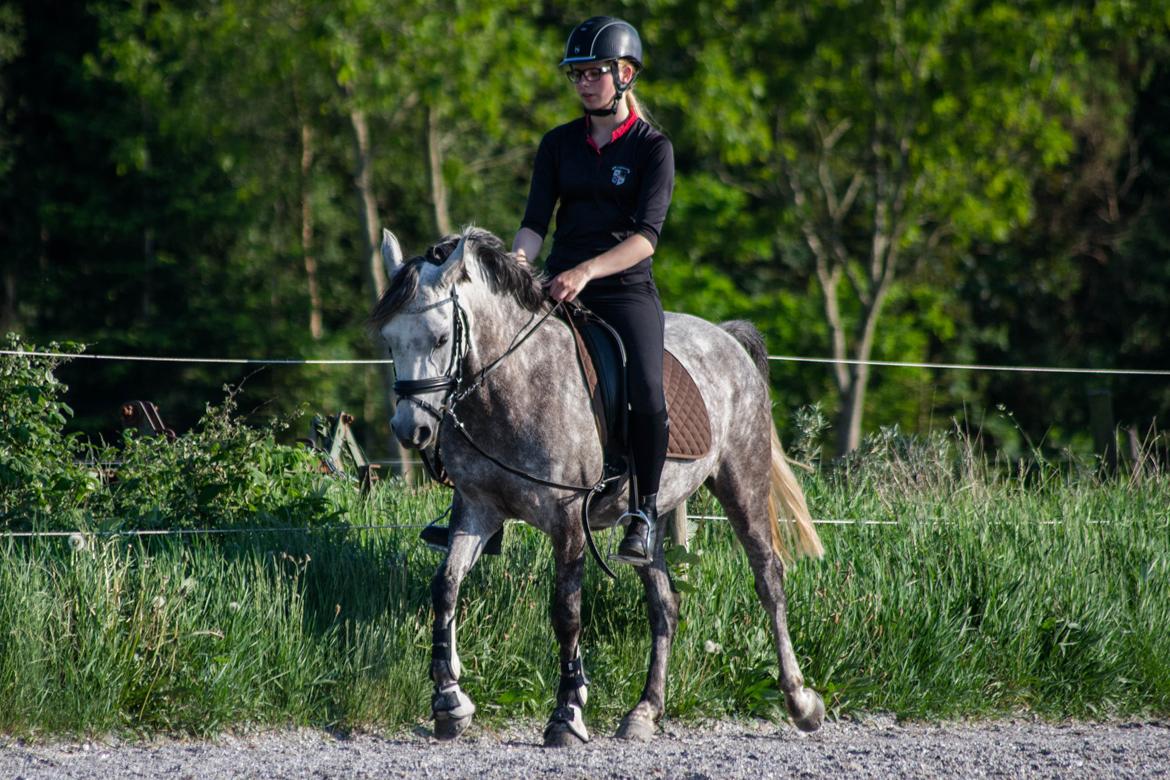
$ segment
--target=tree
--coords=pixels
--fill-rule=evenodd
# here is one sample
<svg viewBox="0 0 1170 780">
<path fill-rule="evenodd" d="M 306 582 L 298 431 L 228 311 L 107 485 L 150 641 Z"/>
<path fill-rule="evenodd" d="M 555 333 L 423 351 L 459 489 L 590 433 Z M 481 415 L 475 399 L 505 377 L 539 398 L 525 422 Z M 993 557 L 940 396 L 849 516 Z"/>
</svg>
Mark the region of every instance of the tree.
<svg viewBox="0 0 1170 780">
<path fill-rule="evenodd" d="M 428 244 L 461 213 L 462 219 L 513 230 L 522 204 L 529 158 L 549 109 L 520 110 L 544 99 L 556 76 L 552 41 L 531 22 L 513 20 L 516 3 L 457 2 L 442 10 L 420 2 L 397 4 L 392 15 L 379 3 L 355 0 L 324 5 L 294 1 L 229 0 L 197 4 L 139 1 L 79 4 L 74 48 L 53 50 L 48 10 L 35 14 L 36 51 L 12 71 L 51 133 L 29 127 L 30 152 L 6 198 L 25 211 L 2 223 L 20 231 L 21 268 L 34 269 L 38 249 L 47 245 L 45 267 L 61 270 L 60 280 L 29 269 L 26 290 L 44 291 L 44 302 L 24 293 L 38 335 L 127 345 L 138 351 L 222 354 L 368 356 L 369 344 L 362 322 L 386 284 L 376 244 L 383 224 L 394 228 L 411 247 Z M 288 410 L 307 399 L 316 406 L 363 404 L 363 418 L 382 422 L 388 417 L 371 399 L 389 396 L 393 376 L 386 365 L 381 394 L 364 383 L 275 369 L 249 380 L 252 391 L 280 399 L 270 411 Z M 151 381 L 133 383 L 169 407 L 196 408 L 224 381 L 224 371 L 192 367 L 161 391 Z M 52 315 L 51 298 L 65 295 L 65 277 L 92 263 L 93 289 L 120 291 L 87 312 L 107 322 L 103 329 L 81 317 Z M 85 253 L 56 248 L 67 229 L 60 213 L 112 227 L 117 246 L 89 234 Z M 55 148 L 82 149 L 89 145 L 88 162 L 104 164 L 101 175 L 53 162 Z M 59 80 L 73 91 L 60 99 L 40 58 L 66 68 Z M 82 206 L 70 187 L 119 195 Z M 29 185 L 28 180 L 59 176 L 61 189 Z M 45 202 L 20 204 L 20 189 L 44 194 Z M 66 128 L 77 137 L 62 138 L 57 128 Z"/>
<path fill-rule="evenodd" d="M 1076 34 L 1091 64 L 1082 87 L 1086 111 L 1069 126 L 1077 147 L 1067 162 L 1039 177 L 1034 186 L 1036 217 L 1027 230 L 1017 230 L 1001 241 L 978 241 L 969 248 L 971 272 L 963 282 L 980 361 L 1109 368 L 1162 369 L 1165 364 L 1165 334 L 1170 327 L 1170 283 L 1165 258 L 1170 239 L 1166 229 L 1167 187 L 1170 182 L 1170 147 L 1162 130 L 1170 119 L 1170 31 L 1166 2 L 1139 6 L 1099 2 L 1079 26 Z M 1031 440 L 1056 450 L 1089 446 L 1086 391 L 1110 390 L 1119 422 L 1145 436 L 1157 420 L 1170 413 L 1170 387 L 1160 378 L 1124 377 L 1037 378 L 993 374 L 979 382 L 981 395 L 1009 399 L 1015 422 Z M 999 432 L 1010 448 L 1018 430 Z"/>
<path fill-rule="evenodd" d="M 978 236 L 1004 237 L 1032 216 L 1031 183 L 1038 173 L 1066 159 L 1073 145 L 1065 122 L 1081 110 L 1077 78 L 1085 61 L 1069 38 L 1079 11 L 1056 4 L 993 2 L 842 1 L 775 5 L 761 13 L 757 3 L 694 4 L 700 24 L 673 22 L 673 34 L 684 52 L 672 103 L 688 109 L 688 140 L 712 154 L 711 170 L 721 181 L 750 193 L 756 209 L 772 214 L 777 235 L 768 263 L 778 270 L 782 262 L 808 271 L 816 279 L 835 364 L 833 376 L 840 403 L 837 418 L 838 452 L 850 451 L 859 443 L 869 372 L 879 321 L 898 285 L 913 274 L 930 274 L 941 281 L 956 250 Z M 695 35 L 694 28 L 721 31 L 708 39 Z M 800 252 L 784 235 L 802 239 Z"/>
<path fill-rule="evenodd" d="M 20 12 L 13 4 L 6 2 L 0 5 L 0 70 L 12 61 L 20 53 L 22 34 Z M 0 182 L 5 180 L 12 165 L 13 151 L 11 147 L 14 140 L 10 125 L 10 89 L 4 78 L 0 76 Z M 16 270 L 6 262 L 0 282 L 0 336 L 12 330 L 16 324 Z M 0 231 L 5 224 L 0 221 Z"/>
</svg>

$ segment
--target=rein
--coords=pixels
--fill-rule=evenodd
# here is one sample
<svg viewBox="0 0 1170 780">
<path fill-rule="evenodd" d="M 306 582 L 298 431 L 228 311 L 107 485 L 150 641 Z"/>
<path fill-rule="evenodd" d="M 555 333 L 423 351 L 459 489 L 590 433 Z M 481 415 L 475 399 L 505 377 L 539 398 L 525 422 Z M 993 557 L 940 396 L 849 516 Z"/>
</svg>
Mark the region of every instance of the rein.
<svg viewBox="0 0 1170 780">
<path fill-rule="evenodd" d="M 420 311 L 439 306 L 449 301 L 453 304 L 453 341 L 450 360 L 444 374 L 413 380 L 396 380 L 392 388 L 400 400 L 409 400 L 438 420 L 437 437 L 444 419 L 450 419 L 456 430 L 473 449 L 496 466 L 513 475 L 542 486 L 583 493 L 582 522 L 587 543 L 594 558 L 608 576 L 617 579 L 598 551 L 589 522 L 589 508 L 592 500 L 604 491 L 609 482 L 620 478 L 620 474 L 607 478 L 603 476 L 591 486 L 556 482 L 530 473 L 501 461 L 475 441 L 455 412 L 457 405 L 483 386 L 488 377 L 508 357 L 515 352 L 556 312 L 563 307 L 563 301 L 558 301 L 533 325 L 534 314 L 515 336 L 507 349 L 477 372 L 474 380 L 459 390 L 463 378 L 462 363 L 470 346 L 467 315 L 459 301 L 457 289 L 453 284 L 450 297 L 433 303 Z M 437 438 L 432 462 L 423 452 L 423 462 L 431 477 L 443 484 L 452 484 L 442 465 L 439 442 Z M 445 390 L 439 409 L 414 395 Z"/>
</svg>

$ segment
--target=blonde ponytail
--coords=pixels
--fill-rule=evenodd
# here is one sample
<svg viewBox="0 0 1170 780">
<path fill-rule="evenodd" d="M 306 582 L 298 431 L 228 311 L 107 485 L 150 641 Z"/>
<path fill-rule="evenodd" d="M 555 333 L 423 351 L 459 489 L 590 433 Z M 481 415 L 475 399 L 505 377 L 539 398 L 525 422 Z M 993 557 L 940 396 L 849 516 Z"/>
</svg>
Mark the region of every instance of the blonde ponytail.
<svg viewBox="0 0 1170 780">
<path fill-rule="evenodd" d="M 648 110 L 638 99 L 634 92 L 634 88 L 630 87 L 624 94 L 624 98 L 629 109 L 648 124 L 657 129 L 657 124 Z M 638 66 L 631 60 L 627 59 L 623 59 L 619 61 L 621 66 L 629 66 L 637 70 Z"/>
</svg>

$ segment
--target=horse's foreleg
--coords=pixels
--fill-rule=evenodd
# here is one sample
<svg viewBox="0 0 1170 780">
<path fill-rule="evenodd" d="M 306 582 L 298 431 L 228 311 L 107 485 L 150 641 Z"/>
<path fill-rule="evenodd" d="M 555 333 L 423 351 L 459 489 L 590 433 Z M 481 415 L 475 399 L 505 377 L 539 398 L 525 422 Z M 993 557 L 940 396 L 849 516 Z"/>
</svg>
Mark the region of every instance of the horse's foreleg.
<svg viewBox="0 0 1170 780">
<path fill-rule="evenodd" d="M 636 706 L 623 718 L 616 735 L 620 738 L 645 741 L 654 737 L 657 721 L 664 712 L 666 678 L 672 642 L 677 630 L 680 598 L 671 586 L 666 568 L 662 534 L 658 532 L 653 564 L 636 568 L 645 590 L 652 642 L 649 670 L 641 698 Z"/>
<path fill-rule="evenodd" d="M 466 527 L 477 525 L 459 517 L 461 502 L 456 500 L 456 514 L 452 520 L 452 534 L 447 556 L 432 579 L 431 588 L 434 617 L 431 662 L 431 677 L 434 683 L 432 702 L 435 736 L 440 739 L 452 739 L 460 735 L 470 723 L 475 711 L 474 703 L 461 689 L 458 683 L 462 670 L 456 646 L 456 627 L 455 614 L 461 582 L 481 554 L 487 537 L 494 529 L 473 528 L 471 533 L 465 532 Z"/>
<path fill-rule="evenodd" d="M 571 533 L 553 535 L 555 562 L 555 583 L 551 617 L 560 648 L 559 652 L 561 673 L 555 708 L 544 733 L 544 745 L 551 747 L 570 747 L 589 741 L 589 735 L 583 719 L 583 711 L 588 699 L 588 680 L 585 675 L 579 643 L 580 634 L 581 588 L 585 564 L 583 534 L 577 530 Z"/>
</svg>

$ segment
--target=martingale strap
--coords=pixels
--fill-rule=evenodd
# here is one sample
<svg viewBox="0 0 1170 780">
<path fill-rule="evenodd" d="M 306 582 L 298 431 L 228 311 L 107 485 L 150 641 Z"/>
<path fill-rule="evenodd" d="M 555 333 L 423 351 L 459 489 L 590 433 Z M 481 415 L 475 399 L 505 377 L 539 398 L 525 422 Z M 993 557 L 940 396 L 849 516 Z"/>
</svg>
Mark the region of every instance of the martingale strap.
<svg viewBox="0 0 1170 780">
<path fill-rule="evenodd" d="M 441 375 L 394 382 L 394 390 L 400 400 L 406 400 L 419 406 L 441 423 L 449 419 L 455 429 L 472 448 L 499 468 L 536 484 L 583 494 L 582 521 L 585 536 L 591 553 L 606 575 L 616 580 L 617 576 L 607 565 L 596 546 L 588 519 L 591 502 L 620 478 L 622 474 L 609 474 L 604 468 L 601 477 L 592 485 L 566 484 L 542 478 L 505 463 L 488 452 L 474 440 L 455 412 L 457 405 L 476 391 L 506 358 L 522 346 L 552 316 L 562 308 L 563 302 L 554 303 L 538 320 L 535 314 L 528 324 L 517 333 L 509 347 L 500 355 L 477 372 L 473 379 L 463 387 L 462 360 L 470 342 L 470 329 L 465 312 L 459 301 L 457 287 L 453 286 L 449 297 L 426 306 L 430 309 L 451 301 L 453 308 L 452 318 L 453 340 L 450 361 L 446 371 Z M 440 452 L 441 442 L 436 442 L 433 460 L 423 456 L 424 465 L 430 475 L 442 483 L 453 486 L 443 467 Z M 444 390 L 442 404 L 437 408 L 414 395 Z M 450 654 L 449 635 L 445 652 L 437 631 L 433 651 L 435 660 L 450 660 L 436 654 L 443 652 Z"/>
</svg>

